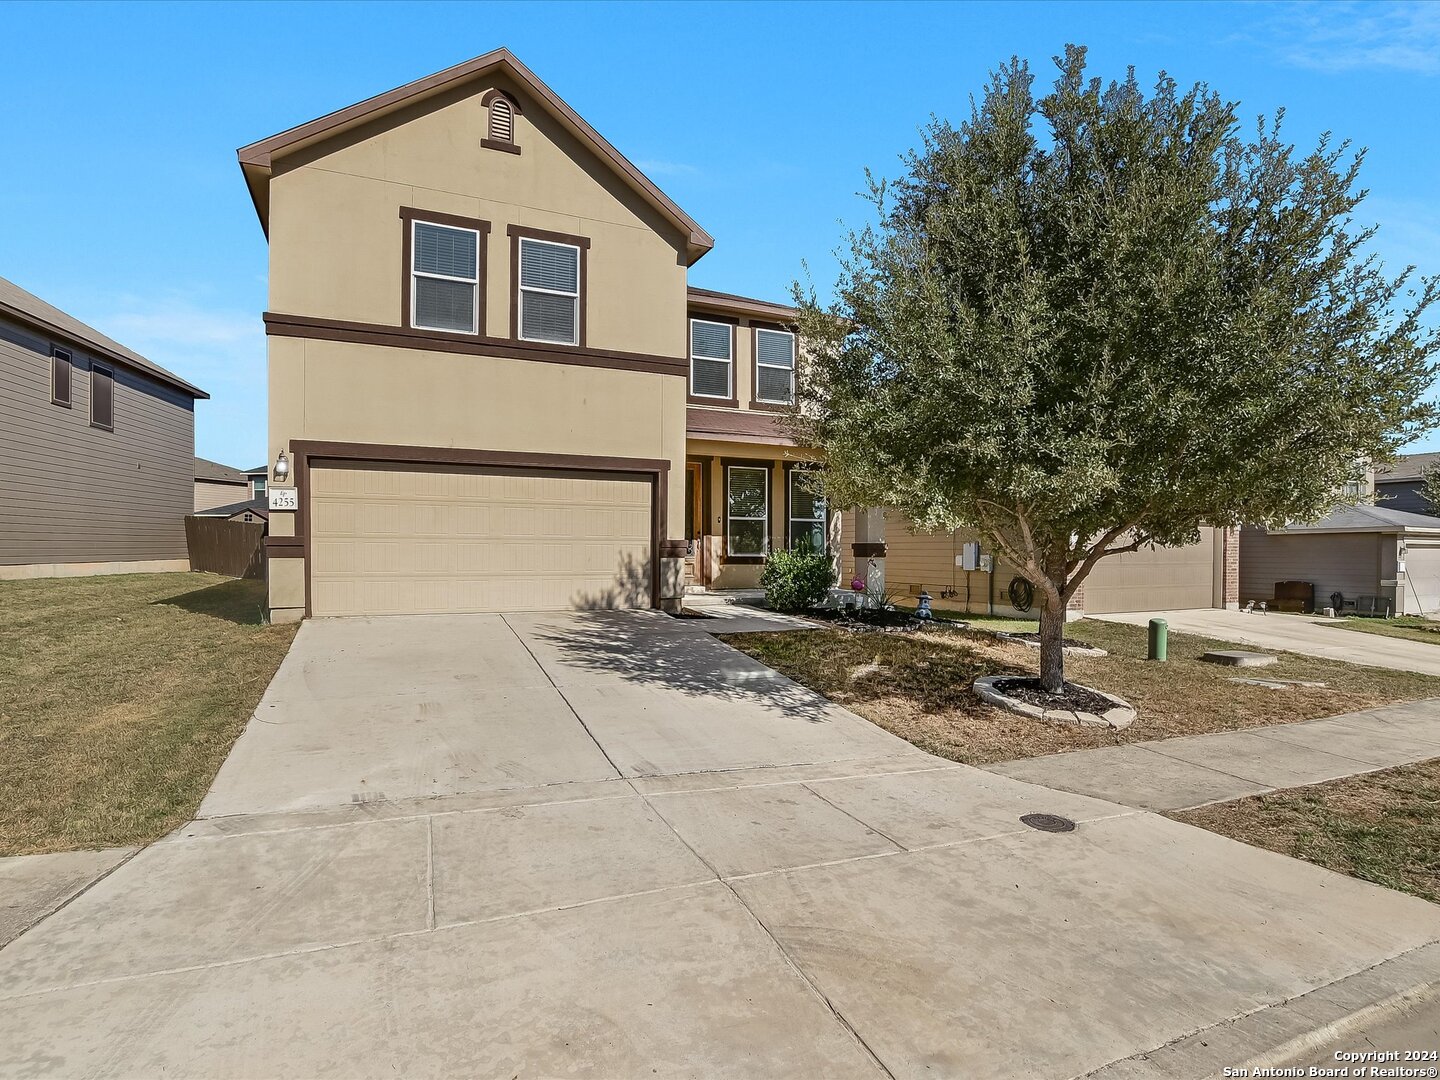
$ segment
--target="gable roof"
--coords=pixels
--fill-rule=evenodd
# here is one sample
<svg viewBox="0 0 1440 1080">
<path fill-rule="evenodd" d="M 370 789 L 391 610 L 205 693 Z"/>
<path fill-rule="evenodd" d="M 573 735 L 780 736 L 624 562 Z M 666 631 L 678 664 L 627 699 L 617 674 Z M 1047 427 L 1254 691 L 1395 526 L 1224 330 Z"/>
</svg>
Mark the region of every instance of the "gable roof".
<svg viewBox="0 0 1440 1080">
<path fill-rule="evenodd" d="M 685 236 L 691 265 L 714 246 L 714 239 L 647 177 L 512 54 L 506 47 L 493 51 L 238 149 L 237 155 L 263 228 L 268 232 L 268 185 L 273 160 L 438 94 L 464 82 L 499 73 L 506 74 L 528 92 L 534 100 Z"/>
<path fill-rule="evenodd" d="M 195 398 L 208 399 L 207 393 L 20 287 L 7 279 L 0 277 L 0 313 L 40 329 L 47 335 L 83 349 L 99 357 L 144 373 Z"/>
<path fill-rule="evenodd" d="M 255 514 L 263 519 L 268 520 L 269 512 L 266 500 L 256 498 L 194 512 L 192 516 L 201 517 L 231 517 L 247 511 Z"/>
<path fill-rule="evenodd" d="M 198 456 L 194 458 L 195 480 L 202 480 L 241 484 L 248 484 L 248 474 L 236 469 Z"/>
<path fill-rule="evenodd" d="M 1428 452 L 1402 455 L 1392 464 L 1377 471 L 1376 483 L 1403 481 L 1420 479 L 1424 469 L 1440 461 L 1440 452 Z"/>
<path fill-rule="evenodd" d="M 1313 524 L 1291 524 L 1282 529 L 1273 529 L 1268 531 L 1288 534 L 1295 533 L 1370 532 L 1390 533 L 1423 532 L 1440 533 L 1440 518 L 1370 505 L 1341 505 Z"/>
</svg>

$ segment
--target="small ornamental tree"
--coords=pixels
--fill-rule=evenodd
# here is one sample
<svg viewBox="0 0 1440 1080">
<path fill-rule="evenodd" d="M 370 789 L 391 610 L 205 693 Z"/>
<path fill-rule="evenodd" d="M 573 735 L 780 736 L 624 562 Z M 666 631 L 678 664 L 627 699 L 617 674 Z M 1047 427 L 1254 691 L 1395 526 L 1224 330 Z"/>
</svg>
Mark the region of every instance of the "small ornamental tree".
<svg viewBox="0 0 1440 1080">
<path fill-rule="evenodd" d="M 795 288 L 805 352 L 795 432 L 827 455 L 826 493 L 831 505 L 894 506 L 928 529 L 974 528 L 1033 583 L 1040 610 L 1041 682 L 1050 693 L 1063 691 L 1063 623 L 1067 602 L 1101 559 L 1145 546 L 1197 542 L 1200 527 L 1315 520 L 1336 503 L 1345 483 L 1436 422 L 1437 410 L 1421 400 L 1432 382 L 1436 335 L 1420 321 L 1437 296 L 1436 279 L 1388 278 L 1365 248 L 1374 230 L 1353 225 L 1361 154 L 1323 137 L 1314 151 L 1300 155 L 1280 138 L 1281 115 L 1244 137 L 1233 105 L 1200 84 L 1183 93 L 1163 74 L 1149 94 L 1131 76 L 1108 85 L 1086 77 L 1084 49 L 1068 47 L 1052 91 L 1037 99 L 1027 65 L 1015 59 L 992 76 L 966 122 L 933 121 L 895 182 L 869 181 L 879 222 L 849 236 L 833 304 L 820 306 L 812 289 Z"/>
</svg>

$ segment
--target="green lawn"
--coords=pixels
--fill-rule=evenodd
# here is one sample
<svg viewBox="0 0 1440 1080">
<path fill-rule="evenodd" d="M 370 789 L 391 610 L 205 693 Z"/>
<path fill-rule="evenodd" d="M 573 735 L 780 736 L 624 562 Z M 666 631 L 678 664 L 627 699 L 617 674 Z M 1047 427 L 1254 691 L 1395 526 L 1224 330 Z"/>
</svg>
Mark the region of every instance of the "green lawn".
<svg viewBox="0 0 1440 1080">
<path fill-rule="evenodd" d="M 1326 624 L 1349 630 L 1440 645 L 1440 622 L 1413 616 L 1399 616 L 1389 619 L 1378 619 L 1352 616 L 1333 620 L 1326 620 Z"/>
<path fill-rule="evenodd" d="M 264 582 L 231 580 L 208 574 L 180 573 L 0 582 L 0 818 L 0 855 L 139 844 L 158 838 L 191 817 L 235 739 L 239 735 L 292 640 L 297 627 L 264 625 Z"/>
<path fill-rule="evenodd" d="M 915 633 L 856 633 L 830 629 L 725 636 L 727 641 L 797 681 L 842 704 L 927 751 L 962 762 L 978 764 L 1084 748 L 1297 721 L 1362 709 L 1389 702 L 1440 696 L 1440 678 L 1285 653 L 1278 663 L 1257 673 L 1265 677 L 1325 682 L 1325 687 L 1279 691 L 1229 681 L 1252 674 L 1199 661 L 1200 653 L 1237 645 L 1193 635 L 1170 634 L 1168 663 L 1146 661 L 1146 627 L 1086 619 L 1066 626 L 1067 636 L 1104 648 L 1108 657 L 1067 657 L 1067 675 L 1071 680 L 1119 695 L 1136 706 L 1140 718 L 1126 731 L 1053 725 L 983 704 L 969 688 L 980 675 L 1007 673 L 1034 675 L 1039 652 L 980 632 L 947 629 Z"/>
<path fill-rule="evenodd" d="M 1249 843 L 1440 903 L 1440 760 L 1436 760 L 1174 814 L 1174 818 Z"/>
</svg>

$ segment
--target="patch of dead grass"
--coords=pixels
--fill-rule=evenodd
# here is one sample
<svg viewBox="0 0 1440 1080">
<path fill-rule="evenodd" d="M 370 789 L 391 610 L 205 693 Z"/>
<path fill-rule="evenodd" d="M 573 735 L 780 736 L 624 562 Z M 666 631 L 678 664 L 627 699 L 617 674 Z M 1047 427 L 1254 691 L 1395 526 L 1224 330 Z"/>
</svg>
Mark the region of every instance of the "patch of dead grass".
<svg viewBox="0 0 1440 1080">
<path fill-rule="evenodd" d="M 0 792 L 0 855 L 140 844 L 158 838 L 191 817 L 288 648 L 296 627 L 263 625 L 264 583 L 199 574 L 150 574 L 0 583 Z"/>
<path fill-rule="evenodd" d="M 1172 814 L 1175 819 L 1248 843 L 1440 903 L 1440 759 Z"/>
<path fill-rule="evenodd" d="M 1281 691 L 1231 682 L 1237 670 L 1199 661 L 1202 652 L 1238 646 L 1208 638 L 1172 633 L 1166 664 L 1145 660 L 1146 628 L 1086 619 L 1067 628 L 1067 634 L 1108 651 L 1106 658 L 1067 657 L 1067 676 L 1074 681 L 1123 697 L 1137 708 L 1140 718 L 1125 731 L 1052 725 L 992 707 L 975 698 L 969 686 L 979 675 L 1035 673 L 1038 651 L 976 631 L 939 630 L 911 634 L 850 632 L 831 629 L 727 635 L 725 641 L 929 752 L 960 762 L 979 764 L 1108 745 L 1299 721 L 1367 708 L 1386 703 L 1440 695 L 1440 678 L 1283 653 L 1280 662 L 1259 672 L 1266 677 L 1326 682 L 1326 688 L 1297 688 Z"/>
</svg>

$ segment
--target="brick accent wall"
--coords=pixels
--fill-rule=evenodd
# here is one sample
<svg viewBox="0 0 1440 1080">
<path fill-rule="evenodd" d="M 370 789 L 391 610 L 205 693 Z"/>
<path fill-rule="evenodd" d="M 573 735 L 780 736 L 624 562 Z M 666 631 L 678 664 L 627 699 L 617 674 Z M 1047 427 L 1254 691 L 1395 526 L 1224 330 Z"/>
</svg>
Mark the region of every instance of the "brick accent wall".
<svg viewBox="0 0 1440 1080">
<path fill-rule="evenodd" d="M 1222 532 L 1223 548 L 1222 583 L 1223 587 L 1223 605 L 1227 608 L 1239 607 L 1240 595 L 1240 530 L 1236 528 L 1227 528 Z"/>
<path fill-rule="evenodd" d="M 1067 619 L 1074 619 L 1083 615 L 1085 608 L 1085 583 L 1082 582 L 1072 595 L 1067 602 Z"/>
</svg>

